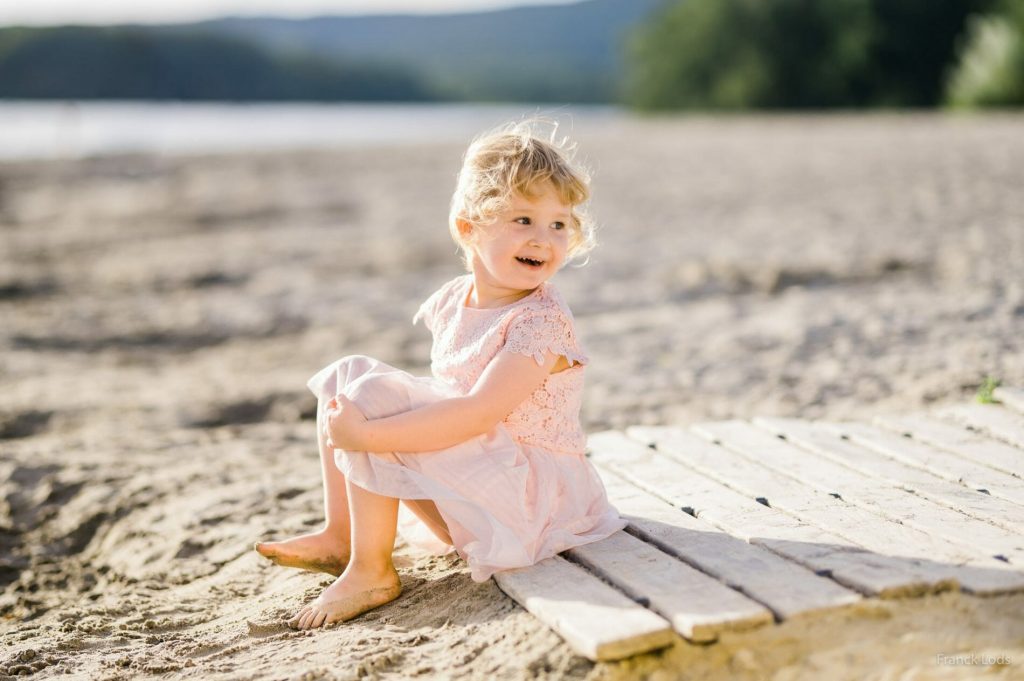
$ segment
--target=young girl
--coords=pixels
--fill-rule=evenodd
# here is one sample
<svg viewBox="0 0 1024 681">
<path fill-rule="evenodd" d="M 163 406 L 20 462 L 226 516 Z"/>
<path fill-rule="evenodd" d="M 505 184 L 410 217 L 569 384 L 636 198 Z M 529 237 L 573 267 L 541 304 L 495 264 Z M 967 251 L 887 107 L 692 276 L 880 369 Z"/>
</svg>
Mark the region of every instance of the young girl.
<svg viewBox="0 0 1024 681">
<path fill-rule="evenodd" d="M 257 544 L 255 549 L 278 564 L 328 572 L 341 576 L 289 622 L 301 630 L 346 620 L 397 598 L 402 589 L 392 558 L 401 501 L 408 513 L 401 526 L 412 543 L 429 548 L 423 529 L 429 529 L 435 548 L 454 550 L 468 563 L 473 580 L 484 581 L 498 570 L 527 566 L 570 548 L 607 537 L 627 524 L 609 503 L 601 481 L 584 454 L 585 436 L 578 419 L 586 357 L 576 335 L 572 314 L 549 280 L 570 259 L 593 246 L 592 225 L 579 207 L 589 196 L 588 177 L 567 159 L 561 146 L 534 133 L 531 121 L 511 125 L 476 138 L 467 151 L 452 200 L 449 225 L 469 273 L 444 284 L 422 304 L 412 322 L 422 319 L 433 334 L 432 377 L 417 377 L 366 356 L 347 356 L 322 369 L 307 384 L 319 399 L 317 419 L 327 522 L 323 531 L 281 542 Z"/>
</svg>

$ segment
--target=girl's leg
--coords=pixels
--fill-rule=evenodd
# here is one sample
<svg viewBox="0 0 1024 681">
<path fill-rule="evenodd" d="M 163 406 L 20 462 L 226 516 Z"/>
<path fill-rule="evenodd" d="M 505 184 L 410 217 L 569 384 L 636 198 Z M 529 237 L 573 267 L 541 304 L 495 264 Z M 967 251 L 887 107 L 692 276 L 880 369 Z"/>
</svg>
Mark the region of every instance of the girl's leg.
<svg viewBox="0 0 1024 681">
<path fill-rule="evenodd" d="M 346 480 L 335 463 L 333 451 L 326 446 L 322 428 L 322 408 L 318 407 L 317 432 L 324 494 L 325 522 L 324 529 L 278 542 L 257 542 L 255 546 L 256 551 L 279 565 L 329 573 L 339 576 L 344 570 L 348 561 L 351 530 Z"/>
<path fill-rule="evenodd" d="M 351 558 L 345 570 L 337 580 L 323 591 L 318 598 L 301 610 L 288 624 L 300 629 L 314 628 L 334 622 L 347 620 L 393 600 L 401 594 L 401 583 L 392 559 L 397 526 L 398 499 L 378 495 L 348 482 L 347 487 L 352 531 L 351 540 Z"/>
<path fill-rule="evenodd" d="M 422 499 L 420 500 L 403 500 L 406 505 L 431 531 L 434 535 L 442 541 L 450 545 L 453 544 L 448 527 L 437 508 L 436 503 L 428 499 Z"/>
</svg>

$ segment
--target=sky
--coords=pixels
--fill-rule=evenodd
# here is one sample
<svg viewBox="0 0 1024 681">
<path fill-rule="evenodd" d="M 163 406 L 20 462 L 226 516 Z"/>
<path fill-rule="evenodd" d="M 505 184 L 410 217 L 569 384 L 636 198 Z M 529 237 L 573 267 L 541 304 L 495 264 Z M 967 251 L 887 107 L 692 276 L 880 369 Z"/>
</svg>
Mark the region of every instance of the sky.
<svg viewBox="0 0 1024 681">
<path fill-rule="evenodd" d="M 31 0 L 0 0 L 0 25 L 44 25 L 68 23 L 102 24 L 121 23 L 153 23 L 187 21 L 229 15 L 266 15 L 296 17 L 330 14 L 427 13 L 477 11 L 521 5 L 564 4 L 571 0 Z"/>
</svg>

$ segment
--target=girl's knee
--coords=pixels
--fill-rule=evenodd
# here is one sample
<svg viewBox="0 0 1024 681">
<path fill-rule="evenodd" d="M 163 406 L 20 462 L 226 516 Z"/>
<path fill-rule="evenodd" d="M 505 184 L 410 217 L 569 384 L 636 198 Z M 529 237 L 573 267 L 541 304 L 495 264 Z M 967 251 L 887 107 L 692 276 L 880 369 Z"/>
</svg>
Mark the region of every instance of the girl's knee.
<svg viewBox="0 0 1024 681">
<path fill-rule="evenodd" d="M 324 373 L 322 377 L 322 382 L 319 386 L 318 394 L 322 400 L 328 400 L 334 397 L 345 387 L 361 376 L 367 373 L 372 367 L 375 360 L 364 355 L 349 355 L 341 358 L 332 365 L 332 369 Z"/>
<path fill-rule="evenodd" d="M 344 376 L 344 380 L 341 385 L 346 385 L 369 372 L 378 362 L 372 358 L 364 355 L 349 355 L 339 360 L 335 376 Z"/>
</svg>

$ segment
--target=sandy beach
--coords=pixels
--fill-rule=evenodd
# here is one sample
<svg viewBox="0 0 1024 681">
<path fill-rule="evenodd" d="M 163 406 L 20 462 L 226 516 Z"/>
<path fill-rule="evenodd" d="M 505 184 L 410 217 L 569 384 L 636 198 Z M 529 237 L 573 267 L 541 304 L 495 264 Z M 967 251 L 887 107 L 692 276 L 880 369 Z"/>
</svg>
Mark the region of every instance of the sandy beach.
<svg viewBox="0 0 1024 681">
<path fill-rule="evenodd" d="M 396 560 L 406 591 L 396 602 L 326 631 L 292 632 L 284 621 L 331 578 L 272 566 L 250 550 L 254 540 L 281 539 L 320 526 L 323 516 L 309 376 L 340 355 L 366 354 L 416 373 L 428 373 L 430 336 L 410 318 L 428 293 L 463 270 L 447 230 L 447 208 L 464 145 L 446 144 L 178 157 L 139 155 L 0 165 L 0 677 L 136 679 L 163 675 L 196 679 L 517 678 L 630 679 L 943 679 L 1010 678 L 1024 665 L 1024 594 L 984 599 L 952 593 L 904 601 L 872 601 L 842 616 L 793 621 L 698 646 L 679 639 L 672 649 L 618 663 L 595 664 L 573 654 L 559 638 L 489 583 L 475 584 L 459 559 L 424 556 L 400 544 Z M 953 116 L 892 114 L 618 120 L 578 130 L 581 157 L 591 169 L 600 245 L 585 267 L 564 269 L 554 280 L 571 306 L 591 361 L 582 416 L 587 430 L 768 415 L 863 419 L 968 400 L 987 375 L 1024 387 L 1024 115 Z M 1014 668 L 935 664 L 937 653 L 1010 654 Z"/>
</svg>

